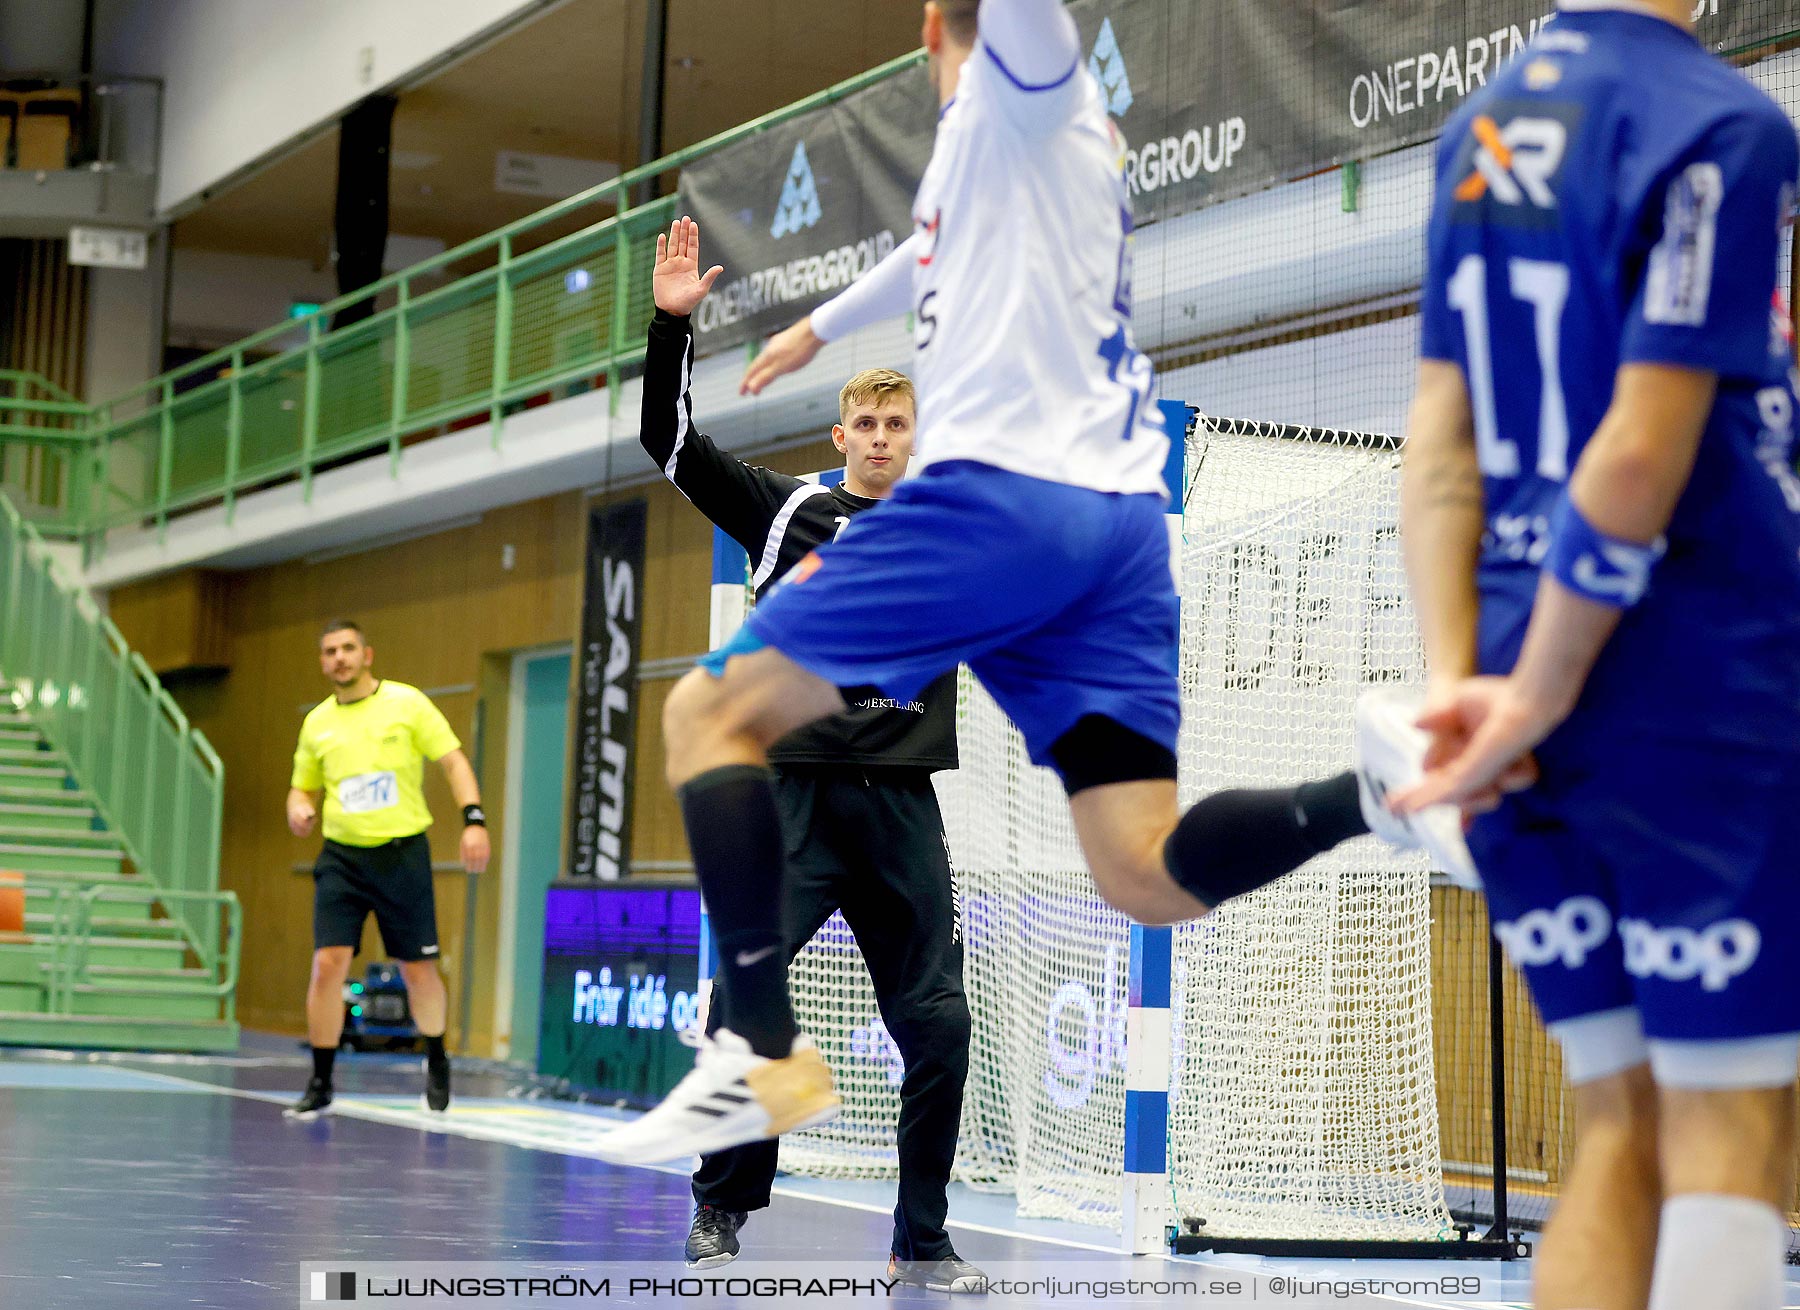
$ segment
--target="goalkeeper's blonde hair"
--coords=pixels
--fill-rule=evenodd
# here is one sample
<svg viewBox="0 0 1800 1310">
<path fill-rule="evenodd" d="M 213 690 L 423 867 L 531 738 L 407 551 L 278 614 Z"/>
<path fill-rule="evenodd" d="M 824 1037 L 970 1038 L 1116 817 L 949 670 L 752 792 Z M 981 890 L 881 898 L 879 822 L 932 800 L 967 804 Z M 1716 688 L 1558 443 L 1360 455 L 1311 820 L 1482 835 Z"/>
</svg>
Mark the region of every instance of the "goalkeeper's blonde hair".
<svg viewBox="0 0 1800 1310">
<path fill-rule="evenodd" d="M 847 382 L 840 393 L 840 422 L 846 421 L 852 406 L 862 404 L 878 407 L 889 400 L 904 399 L 916 414 L 916 397 L 914 385 L 906 375 L 887 369 L 873 369 L 858 373 Z"/>
</svg>

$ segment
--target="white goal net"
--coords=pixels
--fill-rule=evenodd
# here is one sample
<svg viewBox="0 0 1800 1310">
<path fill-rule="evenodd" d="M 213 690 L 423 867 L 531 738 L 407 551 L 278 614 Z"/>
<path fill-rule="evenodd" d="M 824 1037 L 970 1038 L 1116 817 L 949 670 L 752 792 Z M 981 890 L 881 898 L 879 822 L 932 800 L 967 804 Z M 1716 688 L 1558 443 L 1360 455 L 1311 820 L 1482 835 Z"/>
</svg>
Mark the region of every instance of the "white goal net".
<svg viewBox="0 0 1800 1310">
<path fill-rule="evenodd" d="M 1168 1217 L 1201 1216 L 1209 1234 L 1252 1237 L 1437 1238 L 1450 1230 L 1442 1185 L 1431 1034 L 1428 888 L 1425 866 L 1363 839 L 1175 934 Z M 1288 784 L 1341 771 L 1350 761 L 1351 706 L 1362 685 L 1419 679 L 1422 673 L 1396 540 L 1398 452 L 1380 438 L 1203 419 L 1188 442 L 1183 560 L 1181 793 L 1184 804 L 1221 787 Z M 938 779 L 961 896 L 974 1042 L 956 1176 L 974 1185 L 1014 1191 L 1020 1214 L 1118 1226 L 1121 1221 L 1129 936 L 1127 920 L 1099 901 L 1085 872 L 1057 779 L 1027 763 L 1021 739 L 965 670 L 958 718 L 962 768 Z M 837 1123 L 783 1139 L 782 1164 L 789 1172 L 846 1177 L 892 1177 L 900 1069 L 849 930 L 835 917 L 796 962 L 791 976 L 798 1014 L 836 1070 L 847 1108 Z"/>
</svg>

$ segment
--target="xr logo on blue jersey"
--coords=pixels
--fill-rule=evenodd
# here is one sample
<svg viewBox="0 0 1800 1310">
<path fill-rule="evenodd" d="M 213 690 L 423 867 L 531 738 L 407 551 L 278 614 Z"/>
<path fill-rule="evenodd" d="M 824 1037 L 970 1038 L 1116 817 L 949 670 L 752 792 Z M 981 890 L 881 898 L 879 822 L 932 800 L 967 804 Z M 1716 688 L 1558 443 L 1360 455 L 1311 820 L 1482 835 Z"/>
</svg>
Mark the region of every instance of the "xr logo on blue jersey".
<svg viewBox="0 0 1800 1310">
<path fill-rule="evenodd" d="M 1558 186 L 1573 130 L 1582 115 L 1581 106 L 1539 103 L 1510 105 L 1503 102 L 1474 118 L 1458 151 L 1454 175 L 1461 179 L 1453 191 L 1457 220 L 1495 222 L 1512 226 L 1538 227 L 1553 224 L 1559 204 Z"/>
<path fill-rule="evenodd" d="M 1545 209 L 1555 208 L 1557 199 L 1551 184 L 1561 166 L 1567 145 L 1567 128 L 1555 119 L 1519 118 L 1500 128 L 1490 116 L 1482 115 L 1475 118 L 1472 131 L 1479 144 L 1473 155 L 1473 169 L 1455 192 L 1457 201 L 1472 202 L 1490 194 L 1504 205 L 1530 204 Z"/>
</svg>

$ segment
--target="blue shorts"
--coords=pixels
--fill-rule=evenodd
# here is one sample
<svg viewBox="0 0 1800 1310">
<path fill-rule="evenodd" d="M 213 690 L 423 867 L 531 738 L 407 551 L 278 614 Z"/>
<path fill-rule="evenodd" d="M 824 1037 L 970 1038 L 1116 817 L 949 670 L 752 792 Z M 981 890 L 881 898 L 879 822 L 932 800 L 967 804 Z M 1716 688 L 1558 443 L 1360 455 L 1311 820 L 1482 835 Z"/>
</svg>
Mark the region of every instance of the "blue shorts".
<svg viewBox="0 0 1800 1310">
<path fill-rule="evenodd" d="M 1547 1025 L 1632 1006 L 1638 1012 L 1645 1037 L 1654 1042 L 1718 1042 L 1800 1031 L 1793 1000 L 1800 991 L 1800 956 L 1794 945 L 1800 922 L 1800 883 L 1793 864 L 1800 847 L 1800 755 L 1703 742 L 1666 741 L 1609 733 L 1571 741 L 1565 728 L 1540 751 L 1541 783 L 1474 822 L 1468 844 L 1483 878 L 1496 934 L 1526 978 Z"/>
<path fill-rule="evenodd" d="M 1084 715 L 1104 715 L 1174 752 L 1179 731 L 1178 601 L 1170 569 L 1167 503 L 1161 496 L 1110 494 L 1037 479 L 970 462 L 940 464 L 898 486 L 889 501 L 854 518 L 838 539 L 799 565 L 755 607 L 739 637 L 704 662 L 717 674 L 731 655 L 767 645 L 839 687 L 875 687 L 884 696 L 906 702 L 938 675 L 966 662 L 1024 735 L 1033 762 L 1047 765 L 1052 745 Z"/>
</svg>

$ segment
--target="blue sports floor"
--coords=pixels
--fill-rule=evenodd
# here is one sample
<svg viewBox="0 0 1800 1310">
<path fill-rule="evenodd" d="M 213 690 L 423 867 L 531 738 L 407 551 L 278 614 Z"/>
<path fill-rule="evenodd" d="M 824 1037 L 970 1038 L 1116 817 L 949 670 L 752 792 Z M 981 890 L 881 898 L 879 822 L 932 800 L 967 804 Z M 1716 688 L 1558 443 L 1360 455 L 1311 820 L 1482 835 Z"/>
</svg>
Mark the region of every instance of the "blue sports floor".
<svg viewBox="0 0 1800 1310">
<path fill-rule="evenodd" d="M 583 1143 L 607 1124 L 604 1112 L 510 1096 L 500 1079 L 461 1073 L 451 1114 L 435 1123 L 418 1108 L 419 1074 L 415 1057 L 341 1057 L 337 1113 L 303 1126 L 280 1116 L 309 1071 L 302 1053 L 290 1041 L 252 1038 L 236 1057 L 99 1056 L 21 1050 L 0 1055 L 0 1307 L 100 1310 L 189 1307 L 247 1310 L 304 1305 L 302 1265 L 351 1261 L 660 1262 L 659 1274 L 676 1277 L 691 1207 L 684 1169 L 627 1169 L 583 1156 Z M 1338 1265 L 1211 1256 L 1204 1265 L 1118 1256 L 1116 1234 L 1078 1225 L 1016 1220 L 1009 1199 L 956 1189 L 950 1226 L 960 1254 L 976 1262 L 1029 1262 L 1050 1269 L 1097 1261 L 1123 1279 L 1224 1271 L 1261 1287 L 1260 1305 L 1308 1304 L 1265 1295 L 1275 1277 L 1436 1276 L 1458 1265 Z M 873 1278 L 885 1265 L 893 1184 L 781 1180 L 774 1204 L 743 1229 L 744 1260 L 861 1262 Z M 1352 1302 L 1377 1306 L 1528 1305 L 1528 1267 L 1487 1265 L 1493 1295 L 1478 1302 L 1413 1297 Z M 1126 1298 L 1108 1304 L 1210 1305 L 1207 1299 Z M 946 1297 L 900 1289 L 892 1299 L 945 1303 Z M 663 1304 L 617 1292 L 605 1304 Z"/>
</svg>

